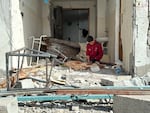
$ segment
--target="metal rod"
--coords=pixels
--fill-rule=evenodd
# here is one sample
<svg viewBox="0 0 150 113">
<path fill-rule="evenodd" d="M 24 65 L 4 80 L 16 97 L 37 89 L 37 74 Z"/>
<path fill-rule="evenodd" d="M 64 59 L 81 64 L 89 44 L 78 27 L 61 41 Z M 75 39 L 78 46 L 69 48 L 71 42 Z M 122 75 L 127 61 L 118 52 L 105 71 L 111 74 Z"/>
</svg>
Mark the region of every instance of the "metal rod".
<svg viewBox="0 0 150 113">
<path fill-rule="evenodd" d="M 23 67 L 24 60 L 24 56 L 22 58 L 21 68 L 20 66 L 21 70 Z M 24 54 L 25 54 L 25 49 L 23 53 Z"/>
<path fill-rule="evenodd" d="M 46 57 L 46 87 L 49 83 L 48 74 L 48 59 Z"/>
<path fill-rule="evenodd" d="M 20 56 L 18 56 L 18 65 L 17 78 L 17 83 L 19 81 L 19 77 L 20 67 Z M 20 54 L 20 50 L 18 53 Z"/>
<path fill-rule="evenodd" d="M 52 61 L 50 71 L 48 79 L 49 83 L 50 82 L 50 78 L 52 73 L 53 65 L 54 67 L 55 58 L 53 58 Z"/>
<path fill-rule="evenodd" d="M 9 77 L 10 76 L 9 69 L 9 57 L 7 53 L 5 54 L 6 60 L 6 77 L 7 85 L 7 89 L 8 91 L 10 87 L 8 86 L 10 86 L 10 82 Z"/>
<path fill-rule="evenodd" d="M 27 79 L 31 79 L 35 81 L 43 82 L 44 83 L 48 83 L 46 81 L 35 78 L 29 76 L 28 78 L 27 76 Z"/>
</svg>

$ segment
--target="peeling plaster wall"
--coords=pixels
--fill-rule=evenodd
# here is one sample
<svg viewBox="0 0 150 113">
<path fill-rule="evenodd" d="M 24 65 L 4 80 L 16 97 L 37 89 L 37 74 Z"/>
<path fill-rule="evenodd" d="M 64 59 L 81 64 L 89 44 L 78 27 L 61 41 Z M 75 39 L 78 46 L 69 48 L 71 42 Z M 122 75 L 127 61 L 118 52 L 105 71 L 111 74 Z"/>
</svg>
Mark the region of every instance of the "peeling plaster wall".
<svg viewBox="0 0 150 113">
<path fill-rule="evenodd" d="M 133 0 L 121 0 L 121 35 L 123 50 L 123 65 L 124 69 L 128 72 L 130 71 L 130 62 L 131 64 L 133 59 L 131 59 L 133 46 L 133 28 L 132 30 L 133 24 L 132 25 L 133 19 Z"/>
<path fill-rule="evenodd" d="M 95 38 L 96 34 L 96 0 L 85 0 L 87 1 L 83 0 L 68 0 L 70 1 L 66 0 L 61 0 L 63 1 L 59 0 L 53 0 L 53 3 L 55 6 L 59 5 L 57 6 L 62 6 L 64 8 L 70 8 L 79 9 L 88 8 L 90 9 L 89 12 L 90 13 L 89 18 L 89 34 L 93 35 Z"/>
<path fill-rule="evenodd" d="M 135 74 L 139 76 L 142 76 L 149 71 L 150 71 L 150 57 L 147 56 L 147 34 L 149 22 L 148 21 L 148 0 L 136 0 L 136 22 L 134 26 L 134 34 L 135 46 L 134 50 L 135 54 Z"/>
<path fill-rule="evenodd" d="M 11 47 L 11 42 L 10 44 L 11 39 L 11 35 L 10 26 L 11 25 L 10 18 L 10 9 L 9 11 L 10 6 L 10 2 L 9 0 L 5 1 L 7 0 L 0 0 L 0 31 L 1 35 L 0 40 L 1 40 L 0 49 L 0 69 L 5 70 L 5 52 L 6 52 L 10 51 Z"/>
<path fill-rule="evenodd" d="M 23 14 L 23 19 L 22 17 L 23 21 L 24 36 L 25 38 L 25 44 L 27 47 L 31 47 L 31 43 L 32 41 L 28 39 L 30 36 L 34 36 L 39 37 L 42 33 L 42 28 L 43 30 L 42 25 L 42 3 L 40 3 L 44 1 L 41 0 L 20 0 L 20 9 Z"/>
</svg>

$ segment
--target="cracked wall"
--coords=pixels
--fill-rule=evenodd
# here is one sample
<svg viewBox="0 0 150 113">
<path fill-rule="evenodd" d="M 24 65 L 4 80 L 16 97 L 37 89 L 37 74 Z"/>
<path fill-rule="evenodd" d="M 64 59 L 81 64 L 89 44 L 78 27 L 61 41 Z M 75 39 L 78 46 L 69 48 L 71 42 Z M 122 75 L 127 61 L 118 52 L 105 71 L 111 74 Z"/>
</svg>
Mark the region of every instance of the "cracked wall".
<svg viewBox="0 0 150 113">
<path fill-rule="evenodd" d="M 147 35 L 149 22 L 148 19 L 148 0 L 136 0 L 135 9 L 136 11 L 135 16 L 134 33 L 134 45 L 135 43 L 134 47 L 135 61 L 135 74 L 139 76 L 143 76 L 145 74 L 149 71 L 150 71 L 150 56 L 149 58 L 147 51 L 148 53 L 147 48 L 147 37 L 148 39 Z"/>
</svg>

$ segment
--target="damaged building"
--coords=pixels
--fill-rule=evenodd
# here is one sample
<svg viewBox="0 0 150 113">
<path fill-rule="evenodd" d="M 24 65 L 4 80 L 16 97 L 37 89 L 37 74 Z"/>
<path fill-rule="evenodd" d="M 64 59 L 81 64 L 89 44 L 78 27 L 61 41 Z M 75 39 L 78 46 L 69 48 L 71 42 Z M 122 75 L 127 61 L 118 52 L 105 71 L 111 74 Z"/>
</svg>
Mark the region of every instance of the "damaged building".
<svg viewBox="0 0 150 113">
<path fill-rule="evenodd" d="M 11 113 L 13 109 L 16 113 L 52 113 L 56 112 L 81 113 L 87 112 L 92 113 L 130 113 L 134 112 L 139 113 L 148 113 L 150 109 L 148 105 L 150 96 L 150 24 L 150 0 L 0 0 L 0 31 L 1 35 L 0 54 L 0 113 Z M 90 64 L 86 62 L 86 39 L 88 35 L 92 35 L 102 46 L 104 55 L 100 63 L 96 63 Z"/>
</svg>

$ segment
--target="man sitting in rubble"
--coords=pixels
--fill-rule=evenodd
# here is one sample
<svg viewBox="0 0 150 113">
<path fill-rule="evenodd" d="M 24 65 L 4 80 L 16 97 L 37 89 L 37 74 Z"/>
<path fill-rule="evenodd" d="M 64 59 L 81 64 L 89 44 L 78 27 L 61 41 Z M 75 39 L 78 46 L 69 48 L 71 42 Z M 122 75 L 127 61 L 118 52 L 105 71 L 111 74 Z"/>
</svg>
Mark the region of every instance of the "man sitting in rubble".
<svg viewBox="0 0 150 113">
<path fill-rule="evenodd" d="M 86 53 L 87 61 L 91 63 L 93 63 L 97 61 L 100 62 L 100 60 L 101 60 L 103 56 L 103 52 L 101 44 L 96 41 L 92 36 L 88 36 L 87 39 L 88 45 L 87 43 L 86 49 Z"/>
</svg>

